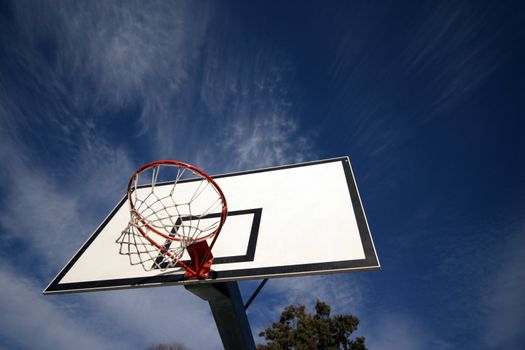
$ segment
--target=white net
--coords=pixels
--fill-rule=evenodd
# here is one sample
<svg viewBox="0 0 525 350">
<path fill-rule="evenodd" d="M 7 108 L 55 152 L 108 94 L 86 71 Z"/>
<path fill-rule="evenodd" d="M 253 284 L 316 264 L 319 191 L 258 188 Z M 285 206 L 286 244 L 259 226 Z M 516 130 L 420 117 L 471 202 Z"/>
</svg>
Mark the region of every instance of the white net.
<svg viewBox="0 0 525 350">
<path fill-rule="evenodd" d="M 146 270 L 171 268 L 176 266 L 183 257 L 186 247 L 200 241 L 211 239 L 215 236 L 222 225 L 225 218 L 223 211 L 225 207 L 225 199 L 216 185 L 204 174 L 180 164 L 160 164 L 140 170 L 132 177 L 128 190 L 128 198 L 130 206 L 130 222 L 116 241 L 120 246 L 119 253 L 128 256 L 131 264 L 136 265 L 140 264 Z"/>
<path fill-rule="evenodd" d="M 120 245 L 119 254 L 128 256 L 131 265 L 142 265 L 145 271 L 156 270 L 164 270 L 168 268 L 176 267 L 177 263 L 183 256 L 185 249 L 181 244 L 181 242 L 166 240 L 163 245 L 164 251 L 151 243 L 138 229 L 136 225 L 130 222 L 122 232 L 116 242 Z"/>
</svg>

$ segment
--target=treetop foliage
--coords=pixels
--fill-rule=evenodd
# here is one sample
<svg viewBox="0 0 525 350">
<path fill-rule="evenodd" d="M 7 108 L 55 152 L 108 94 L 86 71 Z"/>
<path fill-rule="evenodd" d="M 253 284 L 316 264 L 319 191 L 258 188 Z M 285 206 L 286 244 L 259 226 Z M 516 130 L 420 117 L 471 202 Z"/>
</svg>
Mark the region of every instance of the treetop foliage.
<svg viewBox="0 0 525 350">
<path fill-rule="evenodd" d="M 271 326 L 260 333 L 259 335 L 265 338 L 268 343 L 258 345 L 257 350 L 309 350 L 313 349 L 334 350 L 366 350 L 365 341 L 365 337 L 350 338 L 351 334 L 356 330 L 359 323 L 358 318 L 352 315 L 339 315 L 331 316 L 331 307 L 327 304 L 317 299 L 315 310 L 315 314 L 307 314 L 305 305 L 291 305 L 286 307 L 281 314 L 278 322 L 274 322 Z"/>
</svg>

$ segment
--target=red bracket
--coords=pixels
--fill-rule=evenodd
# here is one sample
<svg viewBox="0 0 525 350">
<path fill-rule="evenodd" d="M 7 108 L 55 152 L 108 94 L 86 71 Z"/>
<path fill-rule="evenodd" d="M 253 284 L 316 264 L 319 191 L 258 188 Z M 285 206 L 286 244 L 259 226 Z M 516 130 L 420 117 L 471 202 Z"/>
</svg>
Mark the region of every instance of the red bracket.
<svg viewBox="0 0 525 350">
<path fill-rule="evenodd" d="M 191 261 L 189 266 L 192 271 L 187 270 L 185 273 L 185 278 L 190 279 L 204 279 L 208 277 L 212 264 L 214 258 L 212 254 L 209 246 L 206 240 L 204 240 L 199 242 L 192 244 L 187 247 L 188 254 L 190 255 Z M 203 261 L 204 258 L 207 261 Z"/>
</svg>

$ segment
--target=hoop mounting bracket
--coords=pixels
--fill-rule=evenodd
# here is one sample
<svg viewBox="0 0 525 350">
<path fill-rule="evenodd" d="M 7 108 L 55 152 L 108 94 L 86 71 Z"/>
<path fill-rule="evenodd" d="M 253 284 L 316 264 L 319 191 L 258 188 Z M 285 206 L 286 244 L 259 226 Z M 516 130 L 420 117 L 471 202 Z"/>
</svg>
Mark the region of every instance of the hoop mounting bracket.
<svg viewBox="0 0 525 350">
<path fill-rule="evenodd" d="M 187 251 L 191 258 L 190 269 L 186 270 L 185 274 L 185 278 L 190 279 L 204 279 L 208 277 L 214 258 L 207 242 L 205 240 L 190 245 L 187 247 Z"/>
</svg>

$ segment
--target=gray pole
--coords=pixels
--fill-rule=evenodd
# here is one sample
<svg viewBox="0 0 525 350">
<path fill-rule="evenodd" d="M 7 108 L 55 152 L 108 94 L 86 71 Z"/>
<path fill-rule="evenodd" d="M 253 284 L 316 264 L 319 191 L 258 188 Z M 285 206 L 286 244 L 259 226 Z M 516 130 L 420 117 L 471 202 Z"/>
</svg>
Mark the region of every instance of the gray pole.
<svg viewBox="0 0 525 350">
<path fill-rule="evenodd" d="M 255 350 L 255 345 L 237 282 L 221 282 L 217 283 L 213 283 L 193 284 L 185 285 L 185 288 L 202 299 L 208 301 L 222 341 L 225 350 Z"/>
</svg>

